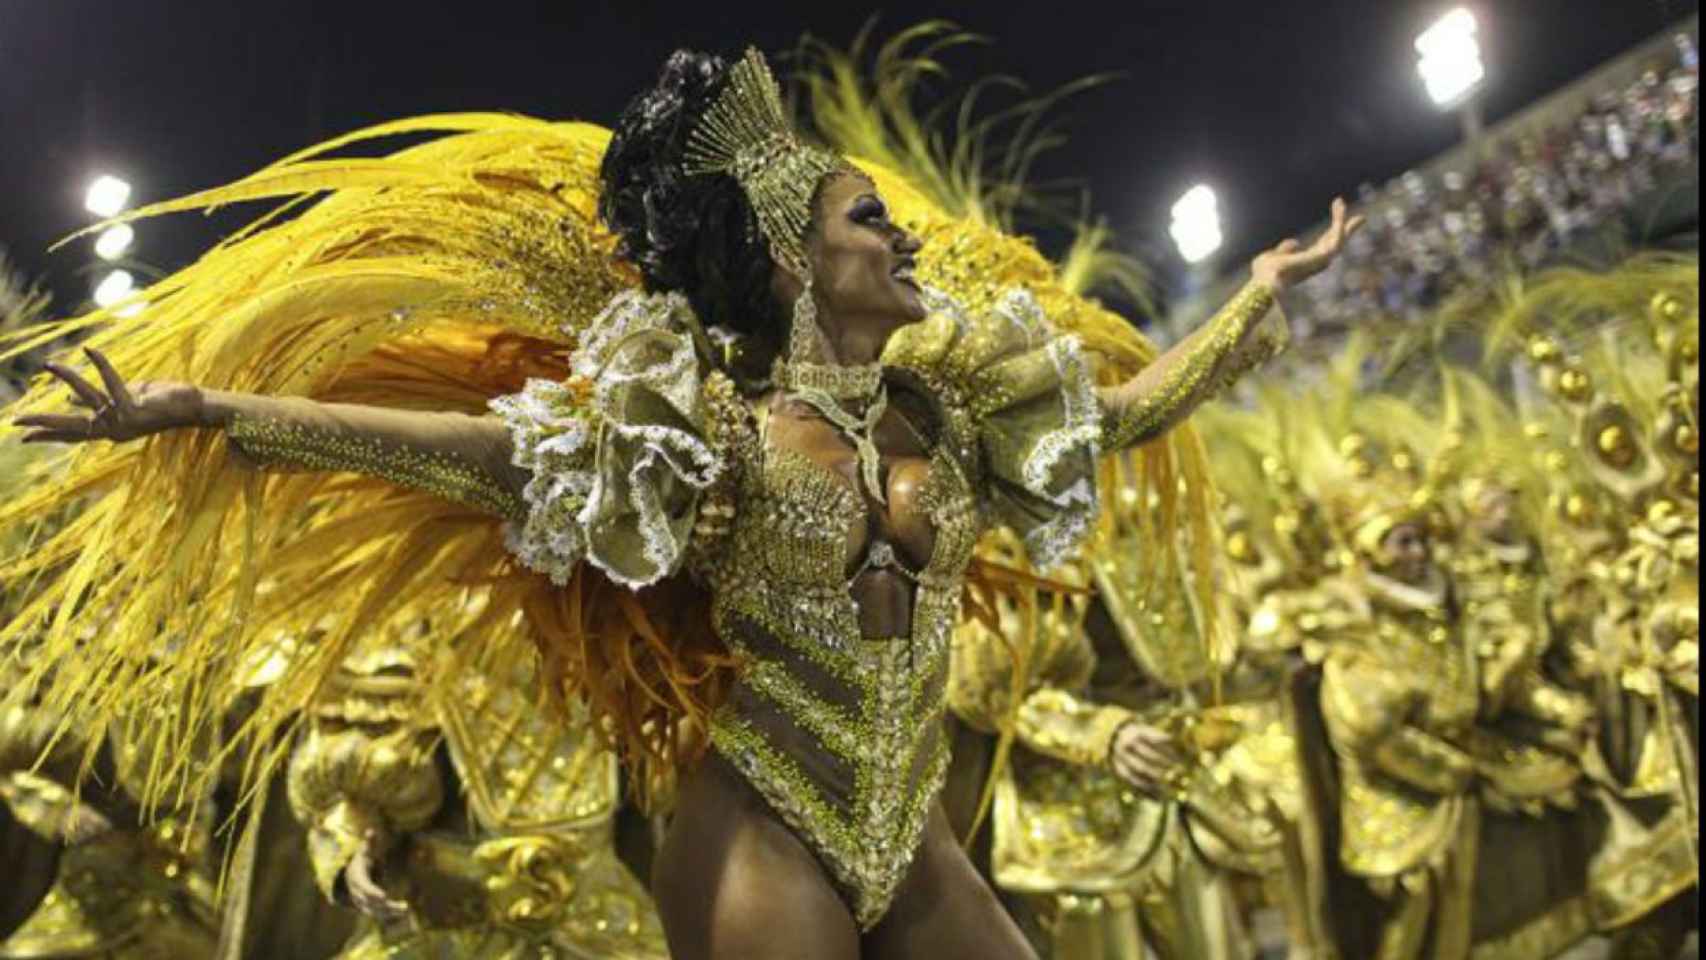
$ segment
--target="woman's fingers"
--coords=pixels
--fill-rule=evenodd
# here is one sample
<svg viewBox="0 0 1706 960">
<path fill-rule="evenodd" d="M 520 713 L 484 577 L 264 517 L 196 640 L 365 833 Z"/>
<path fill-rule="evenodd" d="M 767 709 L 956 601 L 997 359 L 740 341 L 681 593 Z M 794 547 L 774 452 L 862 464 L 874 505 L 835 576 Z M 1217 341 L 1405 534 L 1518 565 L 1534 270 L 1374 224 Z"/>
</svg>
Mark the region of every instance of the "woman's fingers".
<svg viewBox="0 0 1706 960">
<path fill-rule="evenodd" d="M 55 430 L 39 430 L 25 434 L 19 442 L 26 444 L 35 443 L 69 443 L 85 441 L 91 438 L 87 432 L 79 431 Z"/>
<path fill-rule="evenodd" d="M 1133 747 L 1133 758 L 1149 769 L 1155 776 L 1160 777 L 1181 763 L 1180 758 L 1168 748 L 1151 745 Z"/>
<path fill-rule="evenodd" d="M 1323 261 L 1334 255 L 1343 241 L 1346 228 L 1346 209 L 1342 198 L 1336 198 L 1333 202 L 1331 210 L 1331 221 L 1328 228 L 1316 242 L 1310 252 L 1313 256 Z"/>
<path fill-rule="evenodd" d="M 1145 765 L 1132 759 L 1127 754 L 1116 754 L 1113 766 L 1117 776 L 1131 786 L 1146 794 L 1153 794 L 1157 792 L 1160 785 L 1159 781 Z"/>
<path fill-rule="evenodd" d="M 24 414 L 13 419 L 14 424 L 24 427 L 39 427 L 51 429 L 70 430 L 85 428 L 91 423 L 90 418 L 74 414 Z"/>
<path fill-rule="evenodd" d="M 107 397 L 74 370 L 57 363 L 51 362 L 43 364 L 44 369 L 68 385 L 74 393 L 87 406 L 98 409 L 107 403 Z"/>
<path fill-rule="evenodd" d="M 122 410 L 129 410 L 135 405 L 128 386 L 104 354 L 92 348 L 85 348 L 85 354 L 97 370 L 115 407 Z"/>
<path fill-rule="evenodd" d="M 1320 272 L 1340 253 L 1346 239 L 1363 226 L 1364 218 L 1360 215 L 1350 217 L 1345 200 L 1336 197 L 1331 205 L 1330 224 L 1305 247 L 1294 239 L 1285 240 L 1256 258 L 1252 264 L 1252 276 L 1279 289 L 1290 287 Z"/>
<path fill-rule="evenodd" d="M 1135 729 L 1116 746 L 1114 758 L 1117 770 L 1124 778 L 1143 789 L 1151 790 L 1161 786 L 1169 772 L 1179 767 L 1182 761 L 1168 736 L 1160 731 L 1141 727 Z"/>
<path fill-rule="evenodd" d="M 1162 730 L 1151 728 L 1141 728 L 1132 739 L 1132 746 L 1147 756 L 1152 757 L 1167 765 L 1172 765 L 1181 762 L 1181 756 L 1172 737 Z"/>
<path fill-rule="evenodd" d="M 389 896 L 372 876 L 370 863 L 366 856 L 357 854 L 346 867 L 345 881 L 352 903 L 361 911 L 379 919 L 391 919 L 408 912 L 406 904 Z"/>
<path fill-rule="evenodd" d="M 364 844 L 357 851 L 345 868 L 345 881 L 352 903 L 365 914 L 382 921 L 393 921 L 408 915 L 409 907 L 405 901 L 392 897 L 375 878 L 373 869 L 375 865 L 373 855 L 378 843 L 375 833 L 370 830 L 364 838 Z"/>
</svg>

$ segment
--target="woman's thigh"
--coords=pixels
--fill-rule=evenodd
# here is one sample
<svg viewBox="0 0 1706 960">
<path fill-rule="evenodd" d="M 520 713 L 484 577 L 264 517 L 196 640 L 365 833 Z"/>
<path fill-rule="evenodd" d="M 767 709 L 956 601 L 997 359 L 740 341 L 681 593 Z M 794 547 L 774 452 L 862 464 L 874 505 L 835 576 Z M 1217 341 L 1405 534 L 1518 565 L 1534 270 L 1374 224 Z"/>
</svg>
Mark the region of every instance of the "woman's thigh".
<svg viewBox="0 0 1706 960">
<path fill-rule="evenodd" d="M 673 960 L 860 960 L 858 930 L 843 901 L 825 876 L 821 864 L 791 831 L 778 821 L 760 796 L 719 757 L 711 753 L 685 783 L 667 835 L 653 863 L 652 885 Z"/>
<path fill-rule="evenodd" d="M 887 914 L 864 938 L 863 960 L 1036 960 L 1036 953 L 968 858 L 954 836 L 939 802 L 933 808 L 922 845 Z"/>
</svg>

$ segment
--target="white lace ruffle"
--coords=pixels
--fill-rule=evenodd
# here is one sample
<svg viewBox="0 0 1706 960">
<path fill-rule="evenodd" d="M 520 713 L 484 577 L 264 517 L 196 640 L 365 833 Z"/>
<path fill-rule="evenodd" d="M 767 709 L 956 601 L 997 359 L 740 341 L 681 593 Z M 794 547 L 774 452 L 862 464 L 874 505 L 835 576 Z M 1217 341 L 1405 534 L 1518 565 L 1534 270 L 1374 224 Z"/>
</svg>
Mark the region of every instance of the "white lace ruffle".
<svg viewBox="0 0 1706 960">
<path fill-rule="evenodd" d="M 574 375 L 590 385 L 590 391 L 541 380 L 530 381 L 521 393 L 495 399 L 491 406 L 509 425 L 515 449 L 513 463 L 534 473 L 523 493 L 530 510 L 526 522 L 507 531 L 506 544 L 523 563 L 563 584 L 581 559 L 593 563 L 615 582 L 634 589 L 654 583 L 677 570 L 685 552 L 697 496 L 720 477 L 724 464 L 703 436 L 697 359 L 690 330 L 693 315 L 685 298 L 678 294 L 648 294 L 632 290 L 618 294 L 592 323 L 570 363 Z"/>
<path fill-rule="evenodd" d="M 1039 567 L 1050 567 L 1066 557 L 1087 535 L 1099 511 L 1100 502 L 1095 484 L 1094 465 L 1100 458 L 1101 423 L 1092 367 L 1077 336 L 1055 336 L 1042 308 L 1030 291 L 1018 287 L 1005 292 L 996 309 L 997 315 L 1039 336 L 1059 378 L 1062 411 L 1061 424 L 1039 436 L 1021 465 L 1020 478 L 1026 491 L 1057 508 L 1054 516 L 1026 532 L 1024 540 L 1030 560 Z M 1070 460 L 1091 465 L 1090 472 L 1076 472 L 1063 482 L 1056 476 L 1060 467 Z"/>
<path fill-rule="evenodd" d="M 641 536 L 643 565 L 635 568 L 614 552 L 602 538 L 590 537 L 587 557 L 616 582 L 633 589 L 647 586 L 676 571 L 686 552 L 689 536 L 680 521 L 682 514 L 671 512 L 659 492 L 672 480 L 697 493 L 707 489 L 721 477 L 724 463 L 702 436 L 666 426 L 612 423 L 605 442 L 634 451 L 627 459 L 625 509 L 608 501 L 621 495 L 602 482 L 591 492 L 581 520 L 590 526 L 597 519 L 629 513 Z"/>
<path fill-rule="evenodd" d="M 513 447 L 512 464 L 532 472 L 522 494 L 530 510 L 523 524 L 511 523 L 506 531 L 506 547 L 529 568 L 549 576 L 555 584 L 562 585 L 586 552 L 585 530 L 579 518 L 594 487 L 591 410 L 564 384 L 541 379 L 530 379 L 520 392 L 495 398 L 488 405 L 510 429 Z"/>
</svg>

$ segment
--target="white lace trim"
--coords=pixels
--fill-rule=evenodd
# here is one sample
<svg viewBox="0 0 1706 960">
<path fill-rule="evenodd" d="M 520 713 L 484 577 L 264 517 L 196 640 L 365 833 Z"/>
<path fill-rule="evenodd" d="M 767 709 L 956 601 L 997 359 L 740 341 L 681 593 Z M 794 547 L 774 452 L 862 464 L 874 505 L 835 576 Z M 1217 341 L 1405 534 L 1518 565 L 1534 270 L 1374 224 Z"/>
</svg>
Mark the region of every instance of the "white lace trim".
<svg viewBox="0 0 1706 960">
<path fill-rule="evenodd" d="M 619 345 L 632 334 L 646 330 L 679 331 L 683 318 L 691 315 L 691 308 L 684 296 L 678 293 L 649 294 L 637 289 L 627 289 L 616 294 L 587 327 L 571 359 L 571 370 L 577 375 L 596 382 L 601 378 L 604 365 L 609 361 Z"/>
<path fill-rule="evenodd" d="M 1057 508 L 1056 516 L 1025 533 L 1026 551 L 1036 565 L 1047 568 L 1065 557 L 1086 536 L 1101 506 L 1092 473 L 1076 478 L 1062 490 L 1054 490 L 1054 473 L 1062 461 L 1072 455 L 1082 455 L 1093 468 L 1100 456 L 1101 423 L 1092 370 L 1077 336 L 1054 336 L 1039 303 L 1029 291 L 1018 287 L 1005 293 L 996 310 L 1003 317 L 1048 340 L 1045 349 L 1058 375 L 1062 408 L 1061 425 L 1038 438 L 1022 464 L 1020 479 L 1026 491 Z"/>
<path fill-rule="evenodd" d="M 592 469 L 592 430 L 587 418 L 591 412 L 578 405 L 566 385 L 542 379 L 530 379 L 520 392 L 493 399 L 488 406 L 504 420 L 513 438 L 512 464 L 531 471 L 531 478 L 522 491 L 529 512 L 523 524 L 509 523 L 505 537 L 506 547 L 529 568 L 549 576 L 554 583 L 562 585 L 586 552 L 584 529 L 578 519 L 595 484 Z"/>
<path fill-rule="evenodd" d="M 648 586 L 674 571 L 687 548 L 686 540 L 676 537 L 658 493 L 666 477 L 671 475 L 697 492 L 707 489 L 720 478 L 725 464 L 705 440 L 685 431 L 662 425 L 619 425 L 612 423 L 609 427 L 614 435 L 636 442 L 640 451 L 627 471 L 628 505 L 633 510 L 642 540 L 644 556 L 652 571 L 639 577 L 628 577 L 600 556 L 596 542 L 588 549 L 588 559 L 600 567 L 611 580 L 632 589 Z M 579 521 L 589 526 L 609 497 L 601 481 L 589 496 Z"/>
<path fill-rule="evenodd" d="M 706 489 L 720 477 L 724 464 L 702 436 L 672 425 L 624 422 L 617 391 L 637 389 L 657 394 L 691 424 L 698 421 L 698 371 L 691 337 L 683 331 L 691 310 L 681 294 L 648 294 L 631 290 L 617 294 L 590 326 L 570 365 L 575 375 L 592 381 L 592 402 L 579 401 L 565 384 L 531 379 L 520 393 L 496 398 L 489 404 L 510 429 L 514 446 L 513 463 L 533 473 L 522 494 L 530 510 L 524 523 L 506 529 L 506 546 L 527 566 L 564 585 L 581 559 L 589 560 L 620 585 L 636 589 L 656 582 L 675 570 L 687 546 L 674 532 L 659 491 L 672 479 L 697 492 Z M 588 533 L 600 518 L 624 514 L 631 510 L 642 542 L 642 557 L 649 570 L 635 577 L 617 567 Z M 625 466 L 611 463 L 610 468 L 623 471 L 620 483 L 601 472 L 597 450 L 609 444 L 633 453 Z M 625 502 L 613 502 L 621 493 L 611 488 L 626 484 Z"/>
</svg>

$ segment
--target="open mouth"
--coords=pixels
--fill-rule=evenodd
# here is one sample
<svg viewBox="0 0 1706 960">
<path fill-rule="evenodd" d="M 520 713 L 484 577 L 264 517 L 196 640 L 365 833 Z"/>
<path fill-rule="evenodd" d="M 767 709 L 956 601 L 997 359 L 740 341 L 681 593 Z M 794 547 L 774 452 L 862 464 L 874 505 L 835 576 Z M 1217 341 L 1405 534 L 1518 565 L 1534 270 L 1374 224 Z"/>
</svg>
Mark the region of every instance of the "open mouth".
<svg viewBox="0 0 1706 960">
<path fill-rule="evenodd" d="M 919 290 L 919 285 L 915 277 L 916 262 L 908 258 L 892 269 L 891 275 L 897 280 Z"/>
</svg>

